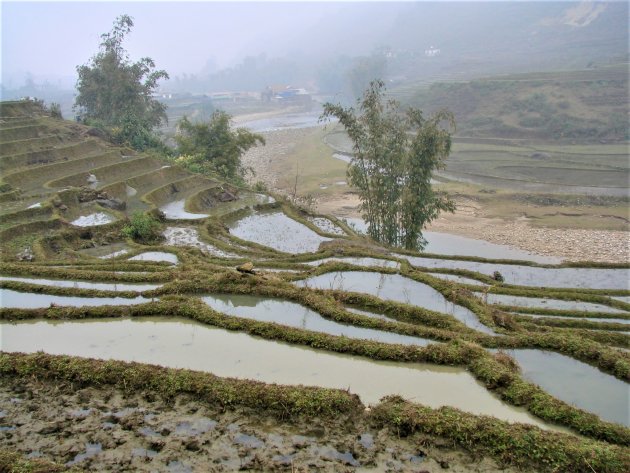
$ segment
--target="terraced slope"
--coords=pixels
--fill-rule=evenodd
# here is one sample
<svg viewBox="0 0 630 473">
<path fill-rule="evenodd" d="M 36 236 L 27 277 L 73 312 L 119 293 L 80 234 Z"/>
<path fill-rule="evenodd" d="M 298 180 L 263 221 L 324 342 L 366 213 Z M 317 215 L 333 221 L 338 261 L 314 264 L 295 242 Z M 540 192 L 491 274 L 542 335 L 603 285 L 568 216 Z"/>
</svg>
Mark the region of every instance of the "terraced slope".
<svg viewBox="0 0 630 473">
<path fill-rule="evenodd" d="M 26 103 L 2 104 L 8 130 L 11 119 L 32 120 L 32 127 L 56 131 L 64 143 L 92 140 L 113 161 L 86 168 L 95 156 L 25 165 L 3 176 L 0 281 L 2 348 L 0 359 L 0 471 L 30 468 L 100 470 L 285 469 L 353 471 L 361 467 L 415 471 L 420 461 L 434 469 L 449 465 L 462 471 L 517 471 L 626 472 L 630 466 L 630 416 L 627 399 L 630 366 L 628 325 L 630 314 L 629 264 L 544 265 L 533 262 L 422 254 L 378 246 L 335 218 L 311 214 L 282 201 L 187 172 L 149 156 L 135 155 L 89 136 L 83 126 L 53 120 Z M 152 210 L 179 205 L 173 217 L 160 221 L 164 241 L 147 246 L 123 237 L 121 230 L 126 214 L 136 209 Z M 75 187 L 91 175 L 96 176 L 92 186 Z"/>
<path fill-rule="evenodd" d="M 197 213 L 209 210 L 222 202 L 209 196 L 220 193 L 225 189 L 215 181 L 204 177 L 191 175 L 188 171 L 151 156 L 140 155 L 130 149 L 113 145 L 98 137 L 99 133 L 79 124 L 52 118 L 37 104 L 30 102 L 4 102 L 0 110 L 0 170 L 1 174 L 0 213 L 3 217 L 0 229 L 6 251 L 22 250 L 29 246 L 21 241 L 31 242 L 54 229 L 72 227 L 71 222 L 79 218 L 99 214 L 108 214 L 107 219 L 120 222 L 134 211 L 155 209 L 178 201 L 183 209 L 192 197 Z M 250 193 L 243 191 L 241 200 L 238 189 L 230 187 L 230 211 L 256 204 Z M 118 199 L 124 204 L 105 208 L 97 202 L 109 199 Z M 81 191 L 81 187 L 100 191 L 100 200 L 97 194 Z M 198 198 L 199 193 L 209 197 Z"/>
</svg>

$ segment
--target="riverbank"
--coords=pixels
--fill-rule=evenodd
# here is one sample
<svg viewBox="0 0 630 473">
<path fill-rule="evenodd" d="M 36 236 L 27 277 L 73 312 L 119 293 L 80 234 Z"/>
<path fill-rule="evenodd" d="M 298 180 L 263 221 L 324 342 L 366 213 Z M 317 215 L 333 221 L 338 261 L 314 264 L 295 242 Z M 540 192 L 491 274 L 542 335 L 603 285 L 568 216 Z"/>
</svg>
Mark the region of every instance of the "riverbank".
<svg viewBox="0 0 630 473">
<path fill-rule="evenodd" d="M 630 260 L 630 231 L 590 228 L 556 228 L 531 224 L 533 220 L 523 217 L 511 217 L 499 218 L 491 216 L 482 202 L 461 195 L 455 197 L 457 211 L 453 214 L 444 214 L 428 226 L 426 230 L 451 234 L 484 240 L 493 243 L 511 246 L 525 251 L 572 261 L 590 260 L 600 262 L 622 263 Z M 321 126 L 312 128 L 292 129 L 263 133 L 267 141 L 267 146 L 253 148 L 244 155 L 243 163 L 255 170 L 255 176 L 251 178 L 252 182 L 261 181 L 270 189 L 279 193 L 292 196 L 295 191 L 298 196 L 305 197 L 318 212 L 344 218 L 360 216 L 358 196 L 344 184 L 345 172 L 342 168 L 344 163 L 325 155 L 314 156 L 314 152 L 322 152 L 317 149 L 305 154 L 302 149 L 305 143 L 313 149 L 313 142 L 321 132 Z M 314 163 L 304 162 L 310 158 Z"/>
<path fill-rule="evenodd" d="M 528 252 L 546 256 L 561 258 L 568 261 L 581 261 L 588 260 L 600 262 L 621 263 L 630 261 L 630 233 L 625 231 L 534 227 L 525 220 L 509 220 L 484 217 L 482 207 L 469 199 L 455 198 L 458 210 L 453 214 L 443 214 L 425 229 L 429 231 L 447 233 L 487 241 L 492 243 L 511 246 Z M 360 201 L 355 193 L 346 193 L 330 198 L 322 198 L 317 201 L 317 211 L 334 215 L 338 217 L 358 217 Z"/>
</svg>

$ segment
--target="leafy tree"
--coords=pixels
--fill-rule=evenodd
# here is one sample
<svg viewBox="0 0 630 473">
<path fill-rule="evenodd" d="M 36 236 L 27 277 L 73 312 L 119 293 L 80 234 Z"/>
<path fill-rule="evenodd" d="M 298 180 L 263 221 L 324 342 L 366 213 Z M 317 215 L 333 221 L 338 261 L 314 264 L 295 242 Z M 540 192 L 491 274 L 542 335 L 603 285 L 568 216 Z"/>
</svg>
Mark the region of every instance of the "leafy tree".
<svg viewBox="0 0 630 473">
<path fill-rule="evenodd" d="M 243 127 L 232 131 L 230 124 L 231 117 L 228 113 L 219 110 L 214 112 L 209 122 L 193 123 L 185 116 L 178 124 L 178 133 L 175 138 L 180 156 L 176 161 L 194 172 L 219 176 L 226 179 L 236 181 L 242 181 L 248 169 L 242 166 L 241 155 L 259 143 L 265 145 L 265 140 L 261 135 L 253 133 Z"/>
<path fill-rule="evenodd" d="M 122 43 L 133 26 L 133 19 L 126 14 L 117 18 L 111 31 L 102 35 L 99 52 L 91 58 L 89 63 L 78 67 L 77 95 L 75 105 L 86 123 L 103 128 L 111 134 L 115 141 L 128 144 L 137 149 L 143 149 L 155 145 L 157 140 L 151 131 L 166 120 L 166 106 L 151 97 L 161 79 L 168 79 L 168 74 L 163 70 L 156 70 L 154 61 L 150 58 L 146 57 L 132 63 Z"/>
<path fill-rule="evenodd" d="M 445 121 L 454 126 L 453 116 L 450 112 L 441 111 L 428 118 L 424 118 L 420 110 L 411 108 L 402 114 L 399 104 L 393 100 L 383 103 L 384 82 L 373 80 L 358 103 L 360 114 L 356 114 L 354 109 L 326 103 L 322 118 L 336 117 L 345 128 L 353 144 L 354 155 L 347 170 L 349 184 L 358 189 L 363 216 L 368 225 L 368 233 L 374 240 L 394 246 L 402 246 L 408 249 L 422 249 L 426 243 L 422 236 L 423 227 L 438 216 L 441 211 L 454 211 L 455 205 L 446 195 L 435 192 L 430 183 L 433 171 L 442 168 L 451 148 L 450 132 L 440 125 Z"/>
</svg>

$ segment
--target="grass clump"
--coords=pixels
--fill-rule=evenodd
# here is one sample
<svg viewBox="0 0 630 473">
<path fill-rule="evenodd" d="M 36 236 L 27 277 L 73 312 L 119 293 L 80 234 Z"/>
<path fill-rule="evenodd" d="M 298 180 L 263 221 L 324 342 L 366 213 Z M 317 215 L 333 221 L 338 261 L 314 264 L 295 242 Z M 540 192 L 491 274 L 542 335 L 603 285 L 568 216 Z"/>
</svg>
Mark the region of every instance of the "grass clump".
<svg viewBox="0 0 630 473">
<path fill-rule="evenodd" d="M 511 424 L 486 416 L 477 416 L 460 411 L 454 408 L 444 407 L 435 410 L 419 405 L 410 403 L 397 396 L 389 396 L 373 409 L 372 418 L 378 426 L 388 426 L 401 436 L 409 436 L 418 433 L 428 434 L 446 439 L 454 446 L 461 447 L 479 456 L 488 455 L 496 459 L 500 464 L 533 469 L 542 472 L 556 472 L 591 473 L 595 471 L 599 473 L 622 473 L 630 470 L 630 449 L 543 430 L 523 424 Z"/>
<path fill-rule="evenodd" d="M 212 374 L 188 370 L 172 369 L 150 365 L 117 361 L 105 361 L 65 356 L 48 355 L 40 352 L 35 354 L 18 354 L 0 353 L 0 373 L 4 376 L 68 381 L 81 386 L 112 386 L 127 392 L 151 392 L 169 401 L 179 394 L 188 394 L 204 402 L 224 408 L 246 407 L 265 410 L 281 419 L 298 416 L 313 417 L 333 417 L 360 412 L 362 407 L 358 397 L 341 390 L 298 386 L 285 386 L 252 381 L 218 377 Z"/>
<path fill-rule="evenodd" d="M 138 211 L 133 214 L 128 224 L 123 227 L 121 233 L 126 238 L 130 238 L 139 243 L 145 244 L 159 242 L 162 238 L 160 231 L 161 225 L 159 221 L 154 217 L 148 214 Z"/>
</svg>

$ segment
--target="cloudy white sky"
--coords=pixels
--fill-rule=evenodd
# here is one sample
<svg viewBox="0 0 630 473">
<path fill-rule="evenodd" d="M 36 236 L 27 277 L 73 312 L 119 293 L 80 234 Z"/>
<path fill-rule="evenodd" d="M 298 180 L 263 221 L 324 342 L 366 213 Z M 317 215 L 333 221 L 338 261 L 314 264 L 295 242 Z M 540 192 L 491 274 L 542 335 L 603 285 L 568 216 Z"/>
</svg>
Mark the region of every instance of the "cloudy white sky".
<svg viewBox="0 0 630 473">
<path fill-rule="evenodd" d="M 366 51 L 356 51 L 356 45 L 369 42 L 366 36 L 381 28 L 385 29 L 397 2 L 271 2 L 267 1 L 245 2 L 198 1 L 194 2 L 154 1 L 128 2 L 124 1 L 104 2 L 91 1 L 37 2 L 2 0 L 0 4 L 1 24 L 1 83 L 9 87 L 19 85 L 29 71 L 37 81 L 62 79 L 65 86 L 73 86 L 76 66 L 87 62 L 98 49 L 101 34 L 107 32 L 118 15 L 127 14 L 133 17 L 135 25 L 125 44 L 133 60 L 146 56 L 154 59 L 158 68 L 165 69 L 173 76 L 201 72 L 209 60 L 217 68 L 232 66 L 246 56 L 267 52 L 270 56 L 281 55 L 318 43 L 326 36 L 326 27 L 332 18 L 339 18 L 335 40 L 326 44 L 327 48 L 354 54 Z M 353 25 L 363 25 L 363 37 L 354 33 Z M 347 49 L 354 41 L 355 51 Z M 340 35 L 338 28 L 348 31 Z M 375 45 L 366 45 L 367 51 Z"/>
<path fill-rule="evenodd" d="M 229 66 L 247 54 L 257 54 L 293 37 L 306 29 L 312 28 L 325 15 L 339 9 L 342 5 L 333 3 L 226 2 L 1 2 L 2 6 L 2 67 L 3 81 L 19 77 L 29 70 L 35 77 L 48 76 L 64 77 L 73 75 L 76 65 L 84 63 L 97 51 L 101 33 L 109 31 L 114 20 L 119 15 L 125 13 L 133 17 L 135 25 L 125 44 L 132 58 L 151 56 L 160 68 L 164 68 L 173 75 L 198 72 L 211 57 L 219 67 Z"/>
</svg>

